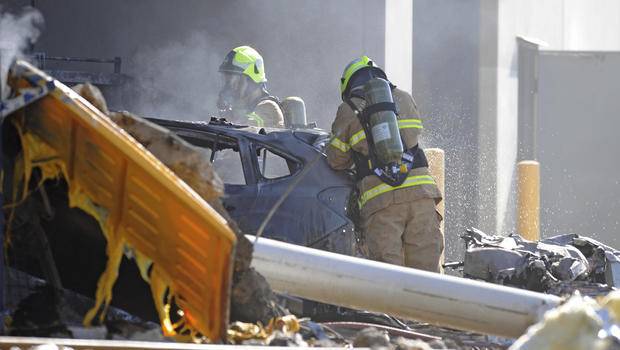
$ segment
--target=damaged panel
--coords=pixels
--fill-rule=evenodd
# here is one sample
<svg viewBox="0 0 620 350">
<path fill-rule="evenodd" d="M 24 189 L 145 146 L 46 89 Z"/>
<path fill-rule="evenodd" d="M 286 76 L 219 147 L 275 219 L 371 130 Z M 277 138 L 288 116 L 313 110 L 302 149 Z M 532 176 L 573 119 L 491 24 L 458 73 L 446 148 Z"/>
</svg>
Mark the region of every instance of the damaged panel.
<svg viewBox="0 0 620 350">
<path fill-rule="evenodd" d="M 135 258 L 145 278 L 149 281 L 165 334 L 187 339 L 201 334 L 216 341 L 224 337 L 228 319 L 229 294 L 236 238 L 224 219 L 219 215 L 195 192 L 125 132 L 74 92 L 55 80 L 50 94 L 24 108 L 25 113 L 14 113 L 9 119 L 18 129 L 24 156 L 24 184 L 28 184 L 32 169 L 41 168 L 42 180 L 63 177 L 68 184 L 70 205 L 82 209 L 97 219 L 108 242 L 107 246 L 108 264 L 99 281 L 95 307 L 86 315 L 85 324 L 97 316 L 103 317 L 112 297 L 112 288 L 117 277 L 119 264 L 124 252 Z M 16 66 L 16 76 L 32 84 L 46 84 L 50 79 L 26 63 L 18 62 Z M 170 308 L 176 304 L 183 312 L 178 319 L 171 320 Z"/>
</svg>

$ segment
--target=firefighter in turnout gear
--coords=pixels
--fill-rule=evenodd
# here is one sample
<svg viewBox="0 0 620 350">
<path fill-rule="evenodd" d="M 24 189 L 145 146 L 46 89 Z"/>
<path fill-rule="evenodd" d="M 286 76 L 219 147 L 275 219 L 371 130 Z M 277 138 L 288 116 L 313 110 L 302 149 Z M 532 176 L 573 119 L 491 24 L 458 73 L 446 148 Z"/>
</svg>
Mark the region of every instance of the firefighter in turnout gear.
<svg viewBox="0 0 620 350">
<path fill-rule="evenodd" d="M 442 198 L 433 178 L 429 174 L 427 161 L 423 151 L 418 145 L 418 138 L 423 127 L 415 102 L 410 94 L 397 88 L 387 80 L 386 74 L 371 61 L 366 55 L 347 64 L 341 79 L 341 95 L 343 102 L 339 107 L 332 128 L 332 138 L 326 152 L 329 164 L 333 169 L 342 170 L 353 168 L 356 174 L 361 227 L 371 259 L 441 273 L 444 247 L 444 238 L 440 228 L 441 217 L 434 207 Z"/>
<path fill-rule="evenodd" d="M 240 46 L 230 51 L 219 68 L 221 75 L 221 86 L 217 104 L 221 116 L 235 123 L 247 124 L 259 127 L 284 127 L 283 113 L 277 98 L 270 95 L 266 88 L 266 75 L 262 56 L 255 50 L 248 46 Z"/>
</svg>

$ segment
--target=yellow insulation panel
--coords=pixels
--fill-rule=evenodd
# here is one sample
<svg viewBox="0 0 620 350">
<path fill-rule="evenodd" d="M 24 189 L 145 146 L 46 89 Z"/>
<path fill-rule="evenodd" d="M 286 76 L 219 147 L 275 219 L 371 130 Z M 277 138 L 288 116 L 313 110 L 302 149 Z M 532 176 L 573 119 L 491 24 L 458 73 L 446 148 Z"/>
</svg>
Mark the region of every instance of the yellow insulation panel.
<svg viewBox="0 0 620 350">
<path fill-rule="evenodd" d="M 78 206 L 97 218 L 108 241 L 108 265 L 99 283 L 97 302 L 107 308 L 112 290 L 124 245 L 132 248 L 138 256 L 138 261 L 154 262 L 150 282 L 166 334 L 180 337 L 178 324 L 173 326 L 168 314 L 170 306 L 162 295 L 174 295 L 176 304 L 183 310 L 183 329 L 189 329 L 193 335 L 203 335 L 212 340 L 223 339 L 227 327 L 230 286 L 236 238 L 224 219 L 188 186 L 111 120 L 66 86 L 56 82 L 56 87 L 50 94 L 26 108 L 25 117 L 16 123 L 19 127 L 26 159 L 26 176 L 30 176 L 28 167 L 37 167 L 36 151 L 28 153 L 28 146 L 39 142 L 54 150 L 59 172 L 56 176 L 64 176 L 69 184 L 71 206 Z M 91 320 L 99 310 L 93 309 L 86 319 Z"/>
</svg>

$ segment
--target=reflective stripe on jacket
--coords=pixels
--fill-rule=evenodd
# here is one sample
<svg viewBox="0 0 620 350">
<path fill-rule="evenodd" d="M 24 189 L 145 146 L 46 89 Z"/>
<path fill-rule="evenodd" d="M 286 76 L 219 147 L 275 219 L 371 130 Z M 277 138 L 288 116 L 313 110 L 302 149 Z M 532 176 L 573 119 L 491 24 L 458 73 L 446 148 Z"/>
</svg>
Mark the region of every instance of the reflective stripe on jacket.
<svg viewBox="0 0 620 350">
<path fill-rule="evenodd" d="M 360 195 L 359 202 L 362 215 L 369 215 L 394 203 L 407 202 L 422 198 L 434 198 L 438 203 L 441 199 L 441 195 L 434 181 L 428 172 L 428 168 L 424 167 L 411 170 L 406 181 L 400 186 L 392 187 L 384 183 L 376 175 L 369 175 L 360 180 L 357 185 Z M 326 150 L 328 162 L 332 168 L 342 170 L 350 168 L 353 164 L 353 151 L 368 157 L 368 146 L 365 133 L 358 118 L 348 104 L 343 103 L 339 106 L 335 121 L 332 125 L 332 138 Z M 397 108 L 399 127 L 404 146 L 408 149 L 418 144 L 418 138 L 423 128 L 423 122 L 418 112 L 413 98 L 406 92 L 397 88 L 392 91 Z M 360 110 L 364 108 L 364 100 L 354 98 L 353 101 Z"/>
<path fill-rule="evenodd" d="M 331 144 L 343 152 L 347 152 L 352 146 L 354 146 L 361 141 L 366 139 L 366 135 L 364 130 L 362 129 L 351 136 L 348 142 L 344 142 L 334 135 L 332 138 Z M 398 122 L 399 129 L 401 130 L 410 128 L 423 129 L 422 123 L 421 119 L 413 118 L 408 119 L 399 119 Z"/>
</svg>

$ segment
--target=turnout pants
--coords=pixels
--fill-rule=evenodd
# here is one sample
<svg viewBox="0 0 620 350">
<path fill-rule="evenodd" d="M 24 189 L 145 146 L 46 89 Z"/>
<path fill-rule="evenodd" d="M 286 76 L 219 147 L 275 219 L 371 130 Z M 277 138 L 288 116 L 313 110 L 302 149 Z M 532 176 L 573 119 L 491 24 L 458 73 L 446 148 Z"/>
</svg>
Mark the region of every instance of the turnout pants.
<svg viewBox="0 0 620 350">
<path fill-rule="evenodd" d="M 441 266 L 443 262 L 444 236 L 440 228 L 441 217 L 435 208 L 435 199 L 423 198 L 409 202 L 393 204 L 372 214 L 368 218 L 363 218 L 361 227 L 364 233 L 370 257 L 373 260 L 435 272 L 444 272 Z"/>
</svg>

